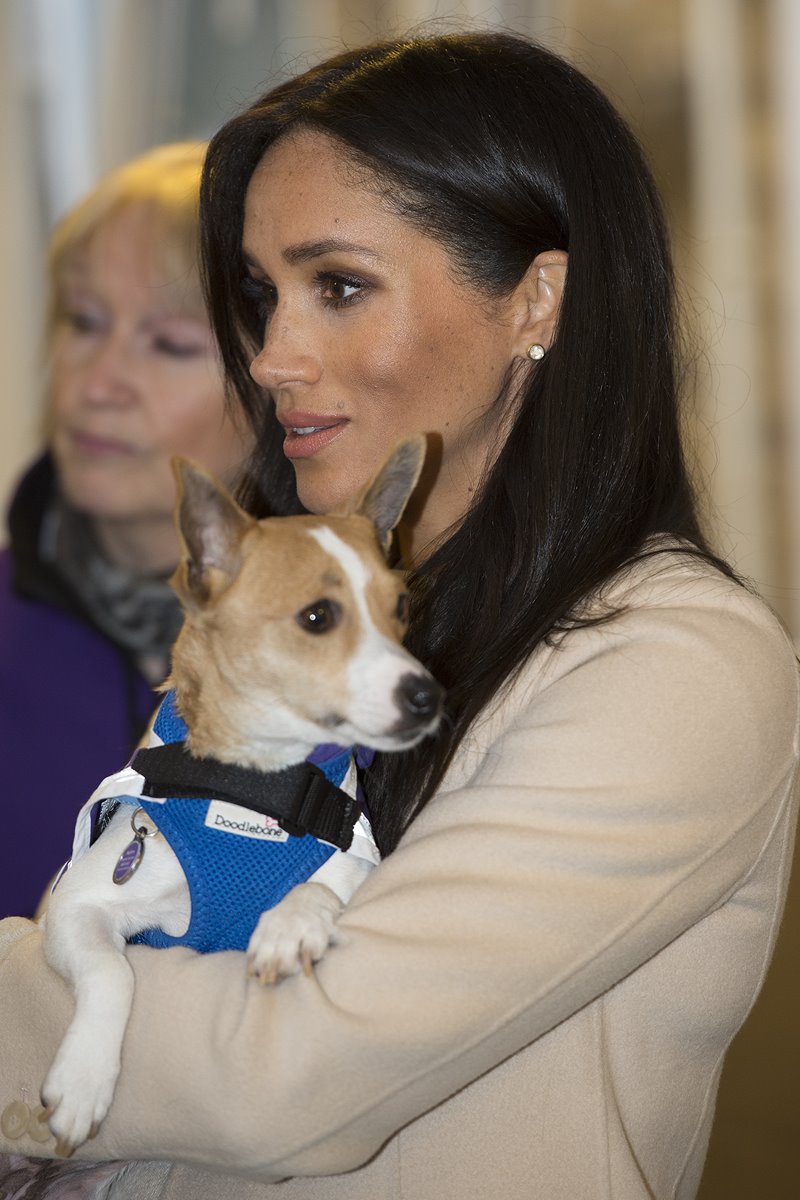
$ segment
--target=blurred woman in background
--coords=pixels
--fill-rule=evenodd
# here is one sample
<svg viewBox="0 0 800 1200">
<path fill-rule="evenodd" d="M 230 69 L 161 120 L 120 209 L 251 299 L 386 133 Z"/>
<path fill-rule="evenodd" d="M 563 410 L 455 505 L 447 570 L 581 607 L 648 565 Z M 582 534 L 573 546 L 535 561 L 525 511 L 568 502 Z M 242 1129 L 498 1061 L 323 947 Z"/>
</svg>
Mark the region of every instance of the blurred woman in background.
<svg viewBox="0 0 800 1200">
<path fill-rule="evenodd" d="M 75 813 L 100 778 L 123 765 L 154 708 L 153 688 L 166 676 L 170 647 L 180 626 L 180 609 L 167 581 L 179 557 L 172 515 L 175 488 L 169 459 L 176 453 L 186 453 L 232 483 L 247 452 L 250 437 L 227 414 L 217 352 L 205 311 L 197 266 L 199 181 L 206 145 L 186 142 L 157 148 L 108 174 L 57 226 L 50 245 L 47 347 L 49 382 L 45 452 L 24 476 L 9 507 L 9 546 L 0 554 L 0 741 L 4 748 L 5 796 L 15 798 L 16 812 L 5 822 L 0 854 L 0 915 L 33 913 L 48 881 L 69 853 Z"/>
</svg>

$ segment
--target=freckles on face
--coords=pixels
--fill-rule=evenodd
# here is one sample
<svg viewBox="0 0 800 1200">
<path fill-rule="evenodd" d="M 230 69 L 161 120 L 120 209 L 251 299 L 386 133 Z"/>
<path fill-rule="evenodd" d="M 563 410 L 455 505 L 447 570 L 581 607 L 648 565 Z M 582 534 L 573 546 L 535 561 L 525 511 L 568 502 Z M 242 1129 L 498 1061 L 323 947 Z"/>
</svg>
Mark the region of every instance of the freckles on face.
<svg viewBox="0 0 800 1200">
<path fill-rule="evenodd" d="M 373 180 L 328 136 L 308 130 L 286 136 L 268 151 L 254 173 L 246 195 L 243 247 L 250 276 L 245 288 L 261 295 L 265 329 L 263 347 L 251 366 L 251 374 L 275 403 L 277 415 L 287 432 L 284 450 L 294 466 L 300 498 L 311 511 L 326 511 L 350 495 L 377 470 L 400 437 L 424 431 L 441 450 L 441 466 L 427 506 L 434 523 L 444 524 L 465 510 L 472 489 L 499 437 L 496 400 L 514 357 L 514 323 L 511 303 L 491 298 L 481 287 L 460 281 L 444 247 L 388 208 Z"/>
</svg>

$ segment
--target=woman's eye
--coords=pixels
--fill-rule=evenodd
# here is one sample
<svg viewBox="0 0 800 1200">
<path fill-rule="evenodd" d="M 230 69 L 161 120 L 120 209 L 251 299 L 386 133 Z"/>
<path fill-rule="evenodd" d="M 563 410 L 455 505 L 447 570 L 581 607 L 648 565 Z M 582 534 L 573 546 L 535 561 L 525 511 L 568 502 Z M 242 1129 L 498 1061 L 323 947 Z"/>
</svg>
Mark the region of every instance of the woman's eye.
<svg viewBox="0 0 800 1200">
<path fill-rule="evenodd" d="M 181 358 L 191 358 L 196 357 L 204 353 L 205 347 L 194 342 L 186 343 L 161 336 L 155 339 L 154 346 L 157 351 L 170 357 Z"/>
<path fill-rule="evenodd" d="M 63 319 L 72 330 L 78 333 L 93 333 L 101 330 L 103 322 L 100 316 L 87 310 L 73 309 L 64 311 Z"/>
<path fill-rule="evenodd" d="M 408 624 L 409 608 L 409 598 L 407 593 L 400 593 L 397 599 L 395 614 L 396 619 L 403 624 Z"/>
<path fill-rule="evenodd" d="M 296 614 L 296 621 L 305 631 L 316 634 L 328 632 L 338 624 L 341 614 L 340 606 L 334 601 L 326 598 L 316 601 Z"/>
<path fill-rule="evenodd" d="M 347 306 L 363 294 L 366 286 L 364 281 L 358 278 L 334 273 L 321 273 L 318 278 L 322 299 L 329 305 L 335 308 Z"/>
<path fill-rule="evenodd" d="M 257 280 L 250 276 L 245 276 L 241 282 L 241 291 L 246 301 L 255 313 L 260 323 L 265 324 L 274 310 L 277 300 L 277 290 L 274 286 L 263 281 Z"/>
</svg>

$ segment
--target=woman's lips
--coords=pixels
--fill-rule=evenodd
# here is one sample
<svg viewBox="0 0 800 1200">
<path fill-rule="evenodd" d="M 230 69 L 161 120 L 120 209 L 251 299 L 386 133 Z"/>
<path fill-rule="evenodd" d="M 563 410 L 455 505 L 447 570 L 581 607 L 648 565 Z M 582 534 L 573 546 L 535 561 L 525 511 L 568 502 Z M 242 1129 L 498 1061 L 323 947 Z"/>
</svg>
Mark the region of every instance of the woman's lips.
<svg viewBox="0 0 800 1200">
<path fill-rule="evenodd" d="M 71 431 L 70 439 L 75 450 L 81 455 L 87 457 L 122 456 L 129 456 L 136 453 L 135 447 L 128 443 L 83 432 Z"/>
<path fill-rule="evenodd" d="M 333 418 L 315 414 L 297 413 L 281 417 L 281 423 L 286 430 L 286 434 L 283 447 L 284 453 L 289 459 L 299 459 L 312 457 L 338 437 L 348 423 L 348 418 Z"/>
</svg>

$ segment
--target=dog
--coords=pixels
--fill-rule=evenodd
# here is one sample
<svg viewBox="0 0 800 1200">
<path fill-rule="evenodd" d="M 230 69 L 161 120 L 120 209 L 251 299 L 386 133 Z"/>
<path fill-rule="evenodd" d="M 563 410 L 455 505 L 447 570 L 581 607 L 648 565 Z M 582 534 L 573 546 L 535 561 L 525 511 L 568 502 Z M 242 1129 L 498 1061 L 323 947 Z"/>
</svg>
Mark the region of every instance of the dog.
<svg viewBox="0 0 800 1200">
<path fill-rule="evenodd" d="M 123 950 L 133 938 L 168 944 L 185 937 L 200 950 L 246 946 L 248 971 L 267 984 L 315 963 L 336 939 L 336 918 L 378 859 L 367 820 L 352 795 L 355 772 L 348 746 L 399 752 L 436 731 L 443 693 L 432 677 L 401 645 L 407 623 L 407 597 L 402 576 L 387 565 L 385 552 L 421 471 L 426 441 L 422 435 L 400 443 L 371 482 L 350 502 L 331 515 L 254 519 L 243 511 L 219 482 L 185 459 L 174 460 L 178 491 L 176 517 L 183 557 L 171 582 L 185 609 L 185 623 L 174 647 L 168 689 L 144 747 L 125 769 L 102 783 L 80 814 L 73 858 L 54 887 L 44 919 L 44 955 L 74 990 L 75 1014 L 42 1087 L 42 1103 L 60 1155 L 67 1156 L 96 1132 L 110 1107 L 120 1068 L 120 1051 L 133 999 L 133 975 Z M 211 908 L 200 864 L 185 868 L 182 821 L 196 817 L 205 838 L 267 854 L 264 868 L 248 857 L 244 873 L 263 882 L 265 895 L 246 929 L 225 940 L 233 905 L 221 904 L 225 919 L 221 943 L 206 928 Z M 268 878 L 270 855 L 289 854 L 290 867 L 276 888 Z M 109 821 L 90 846 L 90 829 L 98 804 Z M 209 771 L 213 799 L 203 804 L 199 780 Z"/>
</svg>

